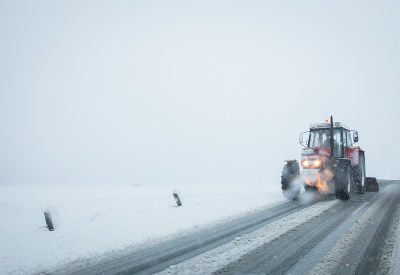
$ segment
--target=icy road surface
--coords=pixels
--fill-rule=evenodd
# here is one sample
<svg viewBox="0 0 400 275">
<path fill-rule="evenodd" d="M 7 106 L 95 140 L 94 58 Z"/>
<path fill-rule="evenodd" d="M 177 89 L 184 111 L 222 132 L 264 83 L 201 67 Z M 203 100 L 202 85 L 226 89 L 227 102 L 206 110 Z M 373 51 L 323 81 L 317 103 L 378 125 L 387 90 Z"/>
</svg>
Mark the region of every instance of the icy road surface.
<svg viewBox="0 0 400 275">
<path fill-rule="evenodd" d="M 233 241 L 164 270 L 159 274 L 292 274 L 399 274 L 398 228 L 400 212 L 399 206 L 400 198 L 400 182 L 381 183 L 381 192 L 354 196 L 350 201 L 344 202 L 338 200 L 318 203 L 263 226 L 261 229 L 234 239 Z"/>
<path fill-rule="evenodd" d="M 350 201 L 344 202 L 331 198 L 323 199 L 317 198 L 310 203 L 288 201 L 203 230 L 194 234 L 171 240 L 153 247 L 149 247 L 126 256 L 83 269 L 71 274 L 152 274 L 158 272 L 162 274 L 313 274 L 398 274 L 398 228 L 400 213 L 399 205 L 400 199 L 400 182 L 381 182 L 381 192 L 354 196 Z"/>
</svg>

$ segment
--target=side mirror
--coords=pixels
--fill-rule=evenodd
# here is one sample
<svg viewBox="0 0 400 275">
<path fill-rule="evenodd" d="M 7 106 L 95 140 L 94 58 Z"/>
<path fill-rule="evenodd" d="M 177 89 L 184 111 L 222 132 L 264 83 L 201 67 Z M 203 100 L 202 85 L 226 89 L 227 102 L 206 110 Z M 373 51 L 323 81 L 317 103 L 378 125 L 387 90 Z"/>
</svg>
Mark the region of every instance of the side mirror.
<svg viewBox="0 0 400 275">
<path fill-rule="evenodd" d="M 302 146 L 307 147 L 308 147 L 308 140 L 306 140 L 306 144 L 304 144 L 304 135 L 310 133 L 308 132 L 304 132 L 300 134 L 299 137 L 299 142 Z"/>
<path fill-rule="evenodd" d="M 359 138 L 358 136 L 358 132 L 356 131 L 354 131 L 353 134 L 353 139 L 354 143 L 358 142 Z"/>
</svg>

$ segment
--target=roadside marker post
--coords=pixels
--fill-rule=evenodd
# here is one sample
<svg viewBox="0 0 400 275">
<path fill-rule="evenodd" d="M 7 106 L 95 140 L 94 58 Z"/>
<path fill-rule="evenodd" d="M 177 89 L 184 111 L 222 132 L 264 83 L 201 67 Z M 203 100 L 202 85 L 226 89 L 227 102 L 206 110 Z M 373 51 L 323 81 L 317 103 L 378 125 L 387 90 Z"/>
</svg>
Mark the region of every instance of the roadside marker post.
<svg viewBox="0 0 400 275">
<path fill-rule="evenodd" d="M 182 204 L 177 193 L 173 193 L 173 195 L 178 207 L 181 206 L 182 206 Z"/>
<path fill-rule="evenodd" d="M 54 231 L 54 228 L 50 212 L 44 212 L 45 219 L 47 226 L 47 227 L 49 230 L 50 231 Z"/>
</svg>

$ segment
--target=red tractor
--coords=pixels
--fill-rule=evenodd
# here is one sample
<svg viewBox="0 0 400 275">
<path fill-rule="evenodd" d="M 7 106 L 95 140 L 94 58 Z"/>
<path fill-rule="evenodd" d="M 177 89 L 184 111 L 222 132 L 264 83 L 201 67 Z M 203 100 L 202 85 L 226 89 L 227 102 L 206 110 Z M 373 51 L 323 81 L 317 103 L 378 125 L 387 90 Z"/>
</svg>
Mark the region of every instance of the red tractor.
<svg viewBox="0 0 400 275">
<path fill-rule="evenodd" d="M 322 123 L 312 124 L 309 131 L 300 134 L 299 140 L 300 144 L 307 148 L 302 149 L 301 160 L 301 165 L 303 169 L 300 170 L 299 163 L 295 160 L 287 160 L 282 172 L 282 189 L 285 197 L 291 199 L 296 199 L 299 195 L 301 186 L 304 186 L 305 191 L 317 191 L 322 194 L 335 194 L 337 199 L 344 200 L 349 200 L 354 193 L 363 194 L 366 188 L 365 157 L 365 152 L 359 147 L 354 145 L 358 140 L 358 132 L 350 130 L 347 126 L 339 122 L 334 123 L 331 115 L 330 122 Z M 308 136 L 304 145 L 304 136 Z"/>
</svg>

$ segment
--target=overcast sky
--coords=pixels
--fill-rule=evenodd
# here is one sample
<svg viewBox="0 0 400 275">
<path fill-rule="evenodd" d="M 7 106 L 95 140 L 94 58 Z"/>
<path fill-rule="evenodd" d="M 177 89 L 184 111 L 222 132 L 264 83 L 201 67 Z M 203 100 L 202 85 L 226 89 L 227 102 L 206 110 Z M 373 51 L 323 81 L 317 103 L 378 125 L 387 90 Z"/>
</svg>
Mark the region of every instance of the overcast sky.
<svg viewBox="0 0 400 275">
<path fill-rule="evenodd" d="M 367 176 L 400 179 L 399 152 L 400 52 L 400 1 L 84 1 L 0 1 L 0 183 L 142 183 L 279 183 L 284 159 L 300 158 L 302 148 L 298 143 L 298 133 L 308 130 L 310 123 L 323 122 L 331 116 L 359 132 L 360 145 L 366 152 Z"/>
</svg>

